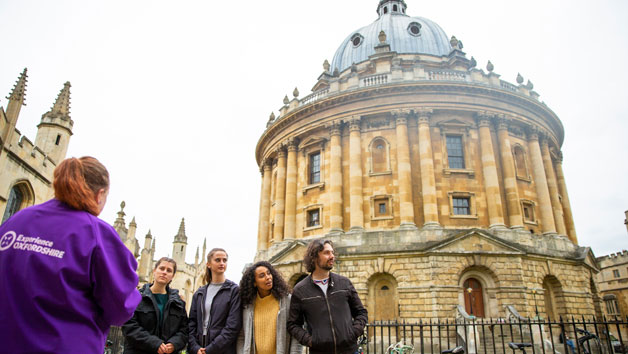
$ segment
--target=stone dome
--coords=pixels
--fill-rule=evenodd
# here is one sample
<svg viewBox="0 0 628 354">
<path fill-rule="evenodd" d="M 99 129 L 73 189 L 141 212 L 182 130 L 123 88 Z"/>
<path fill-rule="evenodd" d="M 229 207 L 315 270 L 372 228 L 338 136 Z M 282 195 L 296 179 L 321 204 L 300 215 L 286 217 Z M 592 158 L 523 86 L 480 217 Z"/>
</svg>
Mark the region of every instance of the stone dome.
<svg viewBox="0 0 628 354">
<path fill-rule="evenodd" d="M 390 49 L 400 54 L 428 54 L 438 56 L 447 55 L 452 50 L 448 37 L 439 25 L 428 19 L 420 17 L 411 17 L 405 14 L 406 6 L 404 0 L 381 0 L 378 6 L 379 18 L 369 25 L 356 30 L 346 37 L 335 53 L 331 66 L 332 73 L 337 69 L 339 73 L 348 68 L 354 63 L 358 63 L 367 60 L 369 56 L 375 54 L 375 46 L 379 44 L 378 36 L 381 30 L 385 32 Z"/>
</svg>

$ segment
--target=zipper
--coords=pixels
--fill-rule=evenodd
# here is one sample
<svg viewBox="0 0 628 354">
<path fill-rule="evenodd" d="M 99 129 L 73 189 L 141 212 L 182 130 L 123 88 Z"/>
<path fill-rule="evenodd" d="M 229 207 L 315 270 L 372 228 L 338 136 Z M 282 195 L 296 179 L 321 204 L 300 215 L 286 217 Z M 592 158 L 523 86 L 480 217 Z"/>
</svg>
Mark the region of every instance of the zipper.
<svg viewBox="0 0 628 354">
<path fill-rule="evenodd" d="M 334 344 L 334 353 L 337 353 L 337 348 L 336 350 L 337 345 L 337 341 L 334 327 L 333 320 L 331 315 L 331 311 L 327 296 L 327 294 L 323 293 L 328 311 L 328 315 L 329 317 L 332 335 L 333 340 Z M 321 288 L 318 285 L 314 284 L 313 285 L 317 288 L 322 292 L 323 292 Z M 330 276 L 330 280 L 329 285 L 331 287 L 333 283 L 331 280 L 331 273 Z M 327 291 L 328 292 L 329 292 L 329 288 L 328 286 Z"/>
</svg>

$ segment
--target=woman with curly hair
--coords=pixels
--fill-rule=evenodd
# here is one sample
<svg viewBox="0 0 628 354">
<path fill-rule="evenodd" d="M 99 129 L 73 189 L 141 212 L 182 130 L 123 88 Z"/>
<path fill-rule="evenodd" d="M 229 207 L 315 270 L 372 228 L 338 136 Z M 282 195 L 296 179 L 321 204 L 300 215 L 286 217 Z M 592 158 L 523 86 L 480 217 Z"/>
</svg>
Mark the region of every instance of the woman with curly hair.
<svg viewBox="0 0 628 354">
<path fill-rule="evenodd" d="M 294 354 L 303 352 L 301 345 L 288 334 L 286 328 L 287 317 L 290 304 L 290 289 L 284 280 L 274 267 L 268 261 L 259 261 L 245 270 L 240 282 L 240 292 L 242 308 L 243 324 L 238 340 L 237 349 L 237 354 Z"/>
</svg>

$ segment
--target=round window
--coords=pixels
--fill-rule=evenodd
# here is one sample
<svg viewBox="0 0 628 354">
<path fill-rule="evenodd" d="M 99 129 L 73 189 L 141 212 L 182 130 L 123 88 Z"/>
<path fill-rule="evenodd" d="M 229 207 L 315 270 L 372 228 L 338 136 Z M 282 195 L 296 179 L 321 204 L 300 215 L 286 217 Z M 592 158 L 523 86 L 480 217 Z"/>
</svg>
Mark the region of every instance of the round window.
<svg viewBox="0 0 628 354">
<path fill-rule="evenodd" d="M 363 41 L 363 38 L 358 32 L 351 37 L 351 42 L 355 48 L 361 45 Z"/>
<path fill-rule="evenodd" d="M 411 35 L 416 36 L 420 36 L 421 24 L 420 24 L 416 22 L 411 22 L 408 27 L 408 31 Z"/>
</svg>

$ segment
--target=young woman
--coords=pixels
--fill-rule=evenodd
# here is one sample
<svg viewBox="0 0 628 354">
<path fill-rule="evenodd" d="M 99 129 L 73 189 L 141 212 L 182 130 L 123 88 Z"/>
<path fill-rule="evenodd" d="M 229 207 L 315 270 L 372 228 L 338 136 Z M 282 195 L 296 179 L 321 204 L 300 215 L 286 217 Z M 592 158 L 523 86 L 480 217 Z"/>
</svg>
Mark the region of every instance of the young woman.
<svg viewBox="0 0 628 354">
<path fill-rule="evenodd" d="M 193 296 L 190 311 L 188 352 L 192 354 L 236 354 L 236 340 L 242 324 L 239 290 L 237 284 L 225 278 L 225 273 L 227 266 L 228 256 L 225 250 L 221 248 L 214 248 L 207 254 L 207 267 L 204 279 L 205 285 L 199 288 Z"/>
<path fill-rule="evenodd" d="M 243 326 L 238 339 L 237 354 L 294 354 L 302 352 L 302 346 L 287 333 L 286 325 L 290 302 L 289 288 L 281 276 L 272 266 L 269 262 L 261 261 L 254 264 L 245 271 L 240 282 L 241 301 L 243 308 Z"/>
<path fill-rule="evenodd" d="M 173 289 L 168 286 L 175 275 L 177 267 L 176 263 L 172 258 L 163 257 L 156 262 L 153 272 L 154 283 L 144 285 L 140 291 L 142 299 L 133 316 L 122 328 L 125 338 L 125 345 L 124 354 L 163 354 L 178 353 L 186 347 L 188 332 L 188 320 L 184 302 L 181 298 L 177 289 Z"/>
<path fill-rule="evenodd" d="M 94 157 L 64 159 L 55 169 L 53 183 L 55 198 L 41 204 L 27 208 L 15 214 L 0 226 L 0 300 L 0 315 L 3 325 L 0 334 L 1 351 L 9 353 L 29 352 L 38 353 L 102 353 L 110 325 L 121 325 L 131 317 L 141 297 L 137 289 L 138 277 L 135 271 L 138 263 L 111 226 L 97 217 L 104 208 L 109 189 L 109 175 L 105 167 Z"/>
</svg>

